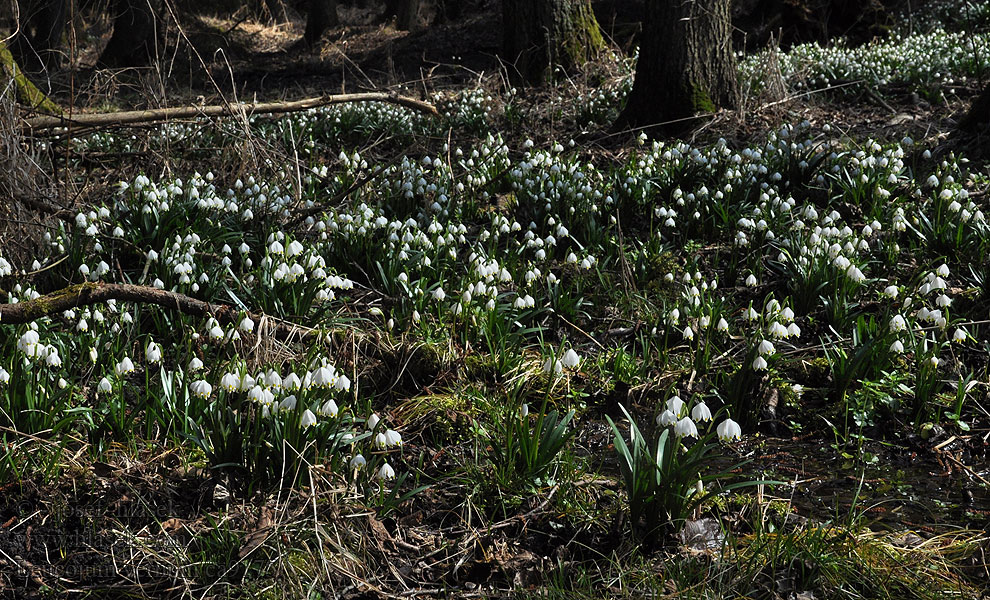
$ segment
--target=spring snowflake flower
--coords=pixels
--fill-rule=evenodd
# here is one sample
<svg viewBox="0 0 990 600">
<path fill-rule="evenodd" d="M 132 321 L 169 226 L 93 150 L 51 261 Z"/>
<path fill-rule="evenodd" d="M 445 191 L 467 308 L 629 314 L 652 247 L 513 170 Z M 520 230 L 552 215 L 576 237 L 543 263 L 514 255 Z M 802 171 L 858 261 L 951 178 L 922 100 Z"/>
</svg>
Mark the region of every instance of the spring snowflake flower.
<svg viewBox="0 0 990 600">
<path fill-rule="evenodd" d="M 299 377 L 295 373 L 291 373 L 285 377 L 282 384 L 284 389 L 291 391 L 298 391 L 301 387 L 302 383 Z"/>
<path fill-rule="evenodd" d="M 289 411 L 294 410 L 297 404 L 297 397 L 294 395 L 288 395 L 280 402 L 278 406 L 279 410 L 284 411 Z"/>
<path fill-rule="evenodd" d="M 712 420 L 712 415 L 710 410 L 707 406 L 704 401 L 699 401 L 693 408 L 691 412 L 692 420 L 706 422 Z"/>
<path fill-rule="evenodd" d="M 317 421 L 315 414 L 309 409 L 306 409 L 300 418 L 300 427 L 305 428 L 315 425 Z"/>
<path fill-rule="evenodd" d="M 901 353 L 905 350 L 903 344 L 900 340 L 896 340 L 890 345 L 889 350 L 893 353 Z"/>
<path fill-rule="evenodd" d="M 227 373 L 220 379 L 220 388 L 229 393 L 237 391 L 240 386 L 240 378 L 234 373 Z"/>
<path fill-rule="evenodd" d="M 775 351 L 775 347 L 769 340 L 763 339 L 758 346 L 758 352 L 762 357 L 762 355 L 773 354 Z"/>
<path fill-rule="evenodd" d="M 729 327 L 728 323 L 724 317 L 720 318 L 716 326 L 716 330 L 721 333 L 728 333 Z"/>
<path fill-rule="evenodd" d="M 939 361 L 938 357 L 934 356 L 931 356 L 926 362 L 933 368 L 939 367 L 938 366 L 940 361 Z"/>
<path fill-rule="evenodd" d="M 372 431 L 376 428 L 380 421 L 380 417 L 377 413 L 373 413 L 367 420 L 366 425 L 367 429 Z"/>
<path fill-rule="evenodd" d="M 250 317 L 246 316 L 240 321 L 239 326 L 240 330 L 246 333 L 250 333 L 253 331 L 255 323 Z"/>
<path fill-rule="evenodd" d="M 206 380 L 199 380 L 192 382 L 189 386 L 190 391 L 195 396 L 201 399 L 205 399 L 209 397 L 212 392 L 212 387 Z"/>
<path fill-rule="evenodd" d="M 694 338 L 694 334 L 693 330 L 689 324 L 684 329 L 682 333 L 683 338 L 688 341 L 692 341 Z"/>
<path fill-rule="evenodd" d="M 393 468 L 386 462 L 381 467 L 378 471 L 377 475 L 378 479 L 383 480 L 390 480 L 395 478 L 395 472 Z"/>
<path fill-rule="evenodd" d="M 367 460 L 363 456 L 362 454 L 357 454 L 349 461 L 349 465 L 352 470 L 358 470 L 362 468 L 367 464 Z"/>
<path fill-rule="evenodd" d="M 953 342 L 962 343 L 967 339 L 967 334 L 965 330 L 961 328 L 957 328 L 954 333 L 952 337 Z"/>
<path fill-rule="evenodd" d="M 753 370 L 758 371 L 762 371 L 768 369 L 768 364 L 766 360 L 765 360 L 763 356 L 757 356 L 754 360 L 752 365 Z"/>
<path fill-rule="evenodd" d="M 128 357 L 125 356 L 115 367 L 115 374 L 119 377 L 126 375 L 134 371 L 135 367 L 132 360 Z"/>
<path fill-rule="evenodd" d="M 685 405 L 684 401 L 680 397 L 676 395 L 668 399 L 666 403 L 667 410 L 671 411 L 675 416 L 679 417 L 682 413 L 684 409 Z"/>
<path fill-rule="evenodd" d="M 685 416 L 676 423 L 674 427 L 674 433 L 679 437 L 698 437 L 698 431 L 695 423 L 690 417 Z"/>
<path fill-rule="evenodd" d="M 547 373 L 560 374 L 563 369 L 563 363 L 559 360 L 555 360 L 551 358 L 547 358 L 542 367 L 544 372 Z"/>
<path fill-rule="evenodd" d="M 318 411 L 321 416 L 328 417 L 336 417 L 339 412 L 339 408 L 333 399 L 329 399 L 320 407 Z"/>
<path fill-rule="evenodd" d="M 899 290 L 895 285 L 890 285 L 885 288 L 883 292 L 885 296 L 889 298 L 894 299 L 898 296 Z"/>
<path fill-rule="evenodd" d="M 204 363 L 197 357 L 193 357 L 190 361 L 187 368 L 191 372 L 195 372 L 204 368 Z"/>
<path fill-rule="evenodd" d="M 562 358 L 562 363 L 564 367 L 569 368 L 576 368 L 580 362 L 580 358 L 574 349 L 568 349 Z"/>
<path fill-rule="evenodd" d="M 8 383 L 10 379 L 10 375 L 4 367 L 0 367 L 0 385 L 4 385 Z"/>
<path fill-rule="evenodd" d="M 149 341 L 145 350 L 145 358 L 148 363 L 155 364 L 162 360 L 162 351 L 160 346 L 153 341 Z"/>
<path fill-rule="evenodd" d="M 738 423 L 729 418 L 718 425 L 716 429 L 717 435 L 723 440 L 729 441 L 730 440 L 737 440 L 741 439 L 741 429 Z"/>
<path fill-rule="evenodd" d="M 902 315 L 896 315 L 890 319 L 889 324 L 889 328 L 891 332 L 895 332 L 904 331 L 907 326 L 906 321 Z"/>
<path fill-rule="evenodd" d="M 438 287 L 432 293 L 432 297 L 436 300 L 442 302 L 446 298 L 446 294 L 442 288 Z"/>
<path fill-rule="evenodd" d="M 344 374 L 340 374 L 337 378 L 333 386 L 336 391 L 346 391 L 350 389 L 351 383 L 350 379 Z"/>
<path fill-rule="evenodd" d="M 109 393 L 112 389 L 112 385 L 110 381 L 107 377 L 103 377 L 100 381 L 97 388 L 98 393 Z"/>
<path fill-rule="evenodd" d="M 657 424 L 661 426 L 669 426 L 675 424 L 677 421 L 677 417 L 674 412 L 669 409 L 665 409 L 657 418 Z"/>
</svg>

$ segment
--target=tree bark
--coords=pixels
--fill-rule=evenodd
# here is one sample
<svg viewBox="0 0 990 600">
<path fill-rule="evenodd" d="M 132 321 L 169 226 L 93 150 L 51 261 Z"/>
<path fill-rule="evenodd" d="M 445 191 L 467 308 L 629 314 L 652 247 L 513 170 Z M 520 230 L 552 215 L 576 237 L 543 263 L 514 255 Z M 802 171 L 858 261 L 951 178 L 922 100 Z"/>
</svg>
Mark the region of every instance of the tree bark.
<svg viewBox="0 0 990 600">
<path fill-rule="evenodd" d="M 160 47 L 161 24 L 159 18 L 161 6 L 161 0 L 112 0 L 111 7 L 114 20 L 112 34 L 98 61 L 99 66 L 106 68 L 118 68 L 150 65 L 157 55 Z"/>
<path fill-rule="evenodd" d="M 62 37 L 67 21 L 67 0 L 20 0 L 17 5 L 20 15 L 19 28 L 10 44 L 10 48 L 19 64 L 29 73 L 33 74 L 57 68 L 59 60 Z"/>
<path fill-rule="evenodd" d="M 336 27 L 339 23 L 336 0 L 309 0 L 306 27 L 303 38 L 305 43 L 309 46 L 313 46 L 317 44 L 323 35 L 329 28 Z"/>
<path fill-rule="evenodd" d="M 529 85 L 542 85 L 557 66 L 567 71 L 580 66 L 595 56 L 604 46 L 604 41 L 589 0 L 503 0 L 503 51 L 510 68 L 510 77 L 518 83 Z"/>
<path fill-rule="evenodd" d="M 416 31 L 423 28 L 425 24 L 420 17 L 420 0 L 387 0 L 386 5 L 386 18 L 394 18 L 395 28 L 401 31 Z"/>
<path fill-rule="evenodd" d="M 970 109 L 966 115 L 959 123 L 958 130 L 964 134 L 971 133 L 974 128 L 990 123 L 990 85 L 989 83 L 982 93 L 973 103 Z"/>
<path fill-rule="evenodd" d="M 693 117 L 701 113 L 713 113 L 719 108 L 735 108 L 739 102 L 738 79 L 735 59 L 731 45 L 730 0 L 647 0 L 634 85 L 625 107 L 616 124 L 617 129 L 632 127 L 660 127 L 668 132 L 686 131 L 693 125 Z"/>
</svg>

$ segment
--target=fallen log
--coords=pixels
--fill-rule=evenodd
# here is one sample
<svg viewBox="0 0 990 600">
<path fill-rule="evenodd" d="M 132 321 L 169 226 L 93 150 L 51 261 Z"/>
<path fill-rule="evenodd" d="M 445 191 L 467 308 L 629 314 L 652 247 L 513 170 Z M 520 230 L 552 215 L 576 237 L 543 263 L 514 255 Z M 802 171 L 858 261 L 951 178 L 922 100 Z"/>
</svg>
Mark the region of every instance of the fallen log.
<svg viewBox="0 0 990 600">
<path fill-rule="evenodd" d="M 236 103 L 220 105 L 171 107 L 169 108 L 87 114 L 76 113 L 71 116 L 44 115 L 25 119 L 20 126 L 23 132 L 35 132 L 60 127 L 81 126 L 94 127 L 149 123 L 169 120 L 237 115 L 278 114 L 300 111 L 335 104 L 354 102 L 383 102 L 399 105 L 435 116 L 439 114 L 432 104 L 412 98 L 386 93 L 373 93 L 329 95 L 295 101 L 254 103 Z"/>
<path fill-rule="evenodd" d="M 0 304 L 0 324 L 22 324 L 79 307 L 103 303 L 112 300 L 156 305 L 198 317 L 212 317 L 224 324 L 238 323 L 247 315 L 258 325 L 257 331 L 260 336 L 263 329 L 269 331 L 277 338 L 283 340 L 293 339 L 300 340 L 318 337 L 320 330 L 293 324 L 267 315 L 242 311 L 232 306 L 224 304 L 214 304 L 179 293 L 147 286 L 98 282 L 89 282 L 71 286 L 35 299 L 14 304 Z"/>
</svg>

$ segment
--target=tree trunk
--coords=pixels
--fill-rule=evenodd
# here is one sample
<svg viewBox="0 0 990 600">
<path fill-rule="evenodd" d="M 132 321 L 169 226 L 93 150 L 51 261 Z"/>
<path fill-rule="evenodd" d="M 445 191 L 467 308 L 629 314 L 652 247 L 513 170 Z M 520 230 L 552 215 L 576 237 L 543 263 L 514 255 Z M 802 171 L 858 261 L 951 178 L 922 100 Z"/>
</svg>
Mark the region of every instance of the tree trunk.
<svg viewBox="0 0 990 600">
<path fill-rule="evenodd" d="M 503 0 L 503 49 L 506 60 L 510 63 L 510 77 L 520 83 L 531 85 L 539 85 L 545 82 L 552 69 L 559 67 L 566 71 L 583 64 L 594 57 L 605 45 L 589 0 Z"/>
<path fill-rule="evenodd" d="M 107 68 L 118 68 L 150 65 L 159 53 L 161 24 L 159 18 L 161 6 L 160 0 L 112 0 L 111 7 L 114 20 L 112 34 L 98 61 L 99 66 Z"/>
<path fill-rule="evenodd" d="M 421 0 L 387 0 L 386 5 L 386 19 L 392 18 L 394 21 L 395 28 L 401 31 L 416 31 L 426 26 L 420 15 L 420 10 Z"/>
<path fill-rule="evenodd" d="M 337 26 L 339 23 L 336 0 L 309 0 L 306 27 L 304 34 L 304 42 L 309 46 L 313 46 L 317 44 L 322 36 L 329 28 Z"/>
<path fill-rule="evenodd" d="M 690 130 L 695 115 L 714 112 L 719 108 L 735 108 L 738 104 L 739 96 L 736 64 L 731 44 L 730 0 L 647 0 L 634 86 L 628 98 L 627 103 L 616 124 L 616 128 L 660 126 L 669 133 Z"/>
<path fill-rule="evenodd" d="M 972 133 L 974 128 L 990 123 L 990 85 L 989 83 L 982 93 L 973 103 L 967 114 L 960 122 L 958 127 L 959 131 L 965 134 Z"/>
<path fill-rule="evenodd" d="M 33 74 L 57 68 L 62 37 L 67 21 L 67 0 L 19 0 L 18 5 L 20 16 L 19 28 L 10 44 L 10 48 L 17 60 L 27 72 Z"/>
</svg>

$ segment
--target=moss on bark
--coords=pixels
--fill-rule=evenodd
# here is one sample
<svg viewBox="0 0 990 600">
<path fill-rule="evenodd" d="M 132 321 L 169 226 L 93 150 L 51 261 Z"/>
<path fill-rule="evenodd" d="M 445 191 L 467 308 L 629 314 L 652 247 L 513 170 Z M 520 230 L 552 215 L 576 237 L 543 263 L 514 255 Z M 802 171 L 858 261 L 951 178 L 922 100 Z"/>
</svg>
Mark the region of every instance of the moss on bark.
<svg viewBox="0 0 990 600">
<path fill-rule="evenodd" d="M 62 114 L 61 109 L 26 77 L 4 42 L 0 39 L 0 68 L 2 72 L 0 79 L 11 81 L 15 87 L 18 101 L 34 109 L 51 114 Z"/>
</svg>

